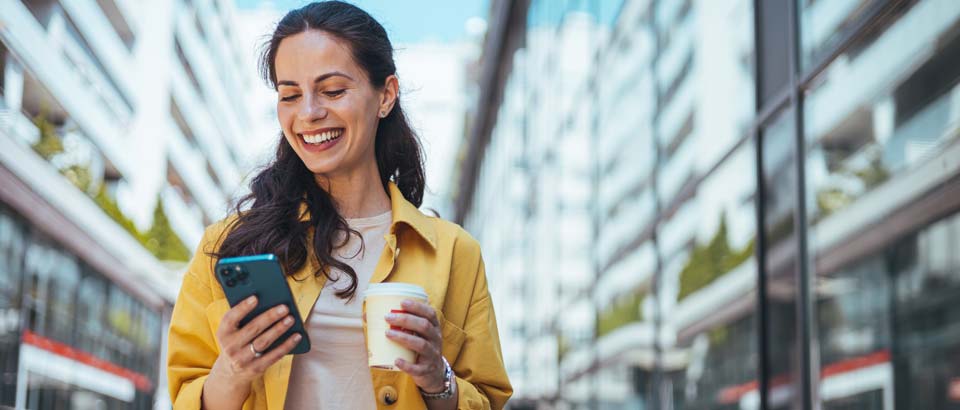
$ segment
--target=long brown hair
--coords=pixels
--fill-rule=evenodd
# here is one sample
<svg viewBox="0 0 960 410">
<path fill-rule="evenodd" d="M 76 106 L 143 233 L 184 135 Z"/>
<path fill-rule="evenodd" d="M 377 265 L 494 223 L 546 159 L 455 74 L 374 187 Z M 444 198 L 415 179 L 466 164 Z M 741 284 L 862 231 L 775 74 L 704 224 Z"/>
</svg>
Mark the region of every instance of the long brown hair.
<svg viewBox="0 0 960 410">
<path fill-rule="evenodd" d="M 250 184 L 250 193 L 237 201 L 233 210 L 239 215 L 230 226 L 219 250 L 209 253 L 216 258 L 267 253 L 277 255 L 287 275 L 292 275 L 303 267 L 309 257 L 316 257 L 319 268 L 313 275 L 323 275 L 332 280 L 331 267 L 348 274 L 350 286 L 337 291 L 338 298 L 350 299 L 357 289 L 357 274 L 351 267 L 333 257 L 333 251 L 344 244 L 350 235 L 358 235 L 338 212 L 332 197 L 315 182 L 314 176 L 283 137 L 281 132 L 274 160 L 255 176 Z M 360 8 L 340 1 L 314 2 L 291 11 L 279 22 L 270 39 L 263 45 L 259 65 L 262 77 L 272 88 L 277 89 L 275 62 L 277 49 L 284 38 L 312 29 L 324 31 L 347 44 L 355 61 L 366 73 L 372 85 L 379 89 L 383 87 L 387 77 L 396 73 L 392 46 L 382 25 Z M 389 181 L 395 182 L 405 199 L 420 207 L 425 185 L 421 146 L 402 109 L 399 96 L 388 116 L 380 120 L 375 137 L 375 155 L 383 189 L 388 190 Z M 300 209 L 304 203 L 309 213 L 309 221 L 301 221 Z M 346 233 L 339 242 L 337 238 L 340 232 Z"/>
</svg>

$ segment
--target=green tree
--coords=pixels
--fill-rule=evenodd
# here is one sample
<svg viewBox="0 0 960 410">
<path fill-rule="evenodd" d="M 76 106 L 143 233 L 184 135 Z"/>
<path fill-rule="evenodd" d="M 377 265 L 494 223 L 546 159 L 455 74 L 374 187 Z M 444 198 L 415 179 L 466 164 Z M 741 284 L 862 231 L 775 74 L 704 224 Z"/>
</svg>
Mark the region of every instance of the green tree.
<svg viewBox="0 0 960 410">
<path fill-rule="evenodd" d="M 605 309 L 598 314 L 596 331 L 597 337 L 601 337 L 627 324 L 643 320 L 642 303 L 647 291 L 635 290 L 620 297 Z"/>
<path fill-rule="evenodd" d="M 40 136 L 39 140 L 31 146 L 40 156 L 49 161 L 58 154 L 64 152 L 64 149 L 61 138 L 56 132 L 56 126 L 48 120 L 45 110 L 33 118 L 33 122 L 39 130 Z"/>
<path fill-rule="evenodd" d="M 729 244 L 725 214 L 721 216 L 721 221 L 716 233 L 707 245 L 695 244 L 687 263 L 680 274 L 680 287 L 678 300 L 682 300 L 691 294 L 708 285 L 718 278 L 731 271 L 749 259 L 754 252 L 754 238 L 741 250 L 733 250 Z"/>
<path fill-rule="evenodd" d="M 167 217 L 161 200 L 158 198 L 154 213 L 154 218 L 152 227 L 144 235 L 145 240 L 144 246 L 154 254 L 159 260 L 176 261 L 188 261 L 190 257 L 190 252 L 172 228 Z"/>
<path fill-rule="evenodd" d="M 96 195 L 93 198 L 94 202 L 112 219 L 134 237 L 139 242 L 143 243 L 143 239 L 135 225 L 120 209 L 115 200 L 107 193 L 106 184 L 101 184 Z"/>
</svg>

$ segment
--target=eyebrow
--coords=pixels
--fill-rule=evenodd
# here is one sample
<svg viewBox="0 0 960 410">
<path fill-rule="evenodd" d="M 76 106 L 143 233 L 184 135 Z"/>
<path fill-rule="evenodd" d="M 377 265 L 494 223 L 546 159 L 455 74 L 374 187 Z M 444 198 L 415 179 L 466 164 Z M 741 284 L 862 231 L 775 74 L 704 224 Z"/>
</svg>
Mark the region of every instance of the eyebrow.
<svg viewBox="0 0 960 410">
<path fill-rule="evenodd" d="M 348 75 L 342 72 L 334 71 L 323 74 L 319 76 L 314 79 L 314 83 L 318 83 L 323 81 L 331 77 L 337 76 L 344 77 L 354 82 L 354 79 Z M 300 86 L 297 82 L 289 80 L 282 80 L 277 82 L 278 87 L 283 85 L 292 86 Z"/>
</svg>

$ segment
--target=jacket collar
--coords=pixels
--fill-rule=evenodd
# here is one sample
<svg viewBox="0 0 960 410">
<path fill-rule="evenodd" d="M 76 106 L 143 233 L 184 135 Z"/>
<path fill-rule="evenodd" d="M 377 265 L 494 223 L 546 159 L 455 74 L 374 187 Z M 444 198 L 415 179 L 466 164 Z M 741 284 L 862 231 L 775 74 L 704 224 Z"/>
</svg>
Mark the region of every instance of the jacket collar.
<svg viewBox="0 0 960 410">
<path fill-rule="evenodd" d="M 436 233 L 435 228 L 431 220 L 416 207 L 405 198 L 395 183 L 391 181 L 388 185 L 391 202 L 392 220 L 390 231 L 391 234 L 396 234 L 398 224 L 405 224 L 411 228 L 416 232 L 434 249 L 436 249 Z"/>
<path fill-rule="evenodd" d="M 391 201 L 391 206 L 392 220 L 390 230 L 390 234 L 395 235 L 397 234 L 398 225 L 403 224 L 408 226 L 422 238 L 434 249 L 436 249 L 436 231 L 432 221 L 415 206 L 406 199 L 395 183 L 391 181 L 388 184 L 388 195 Z M 305 203 L 301 203 L 300 210 L 300 221 L 308 221 L 310 216 Z"/>
</svg>

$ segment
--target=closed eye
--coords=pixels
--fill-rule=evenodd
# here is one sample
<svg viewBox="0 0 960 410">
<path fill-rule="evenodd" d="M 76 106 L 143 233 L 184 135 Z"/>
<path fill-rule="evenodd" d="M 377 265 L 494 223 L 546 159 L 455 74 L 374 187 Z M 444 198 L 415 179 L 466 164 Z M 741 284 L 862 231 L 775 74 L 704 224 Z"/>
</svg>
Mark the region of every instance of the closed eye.
<svg viewBox="0 0 960 410">
<path fill-rule="evenodd" d="M 329 97 L 336 97 L 341 95 L 347 90 L 343 89 L 338 90 L 328 91 L 322 93 Z"/>
<path fill-rule="evenodd" d="M 297 94 L 295 95 L 293 95 L 281 98 L 281 101 L 288 102 L 288 101 L 292 101 L 299 97 L 301 95 Z"/>
</svg>

